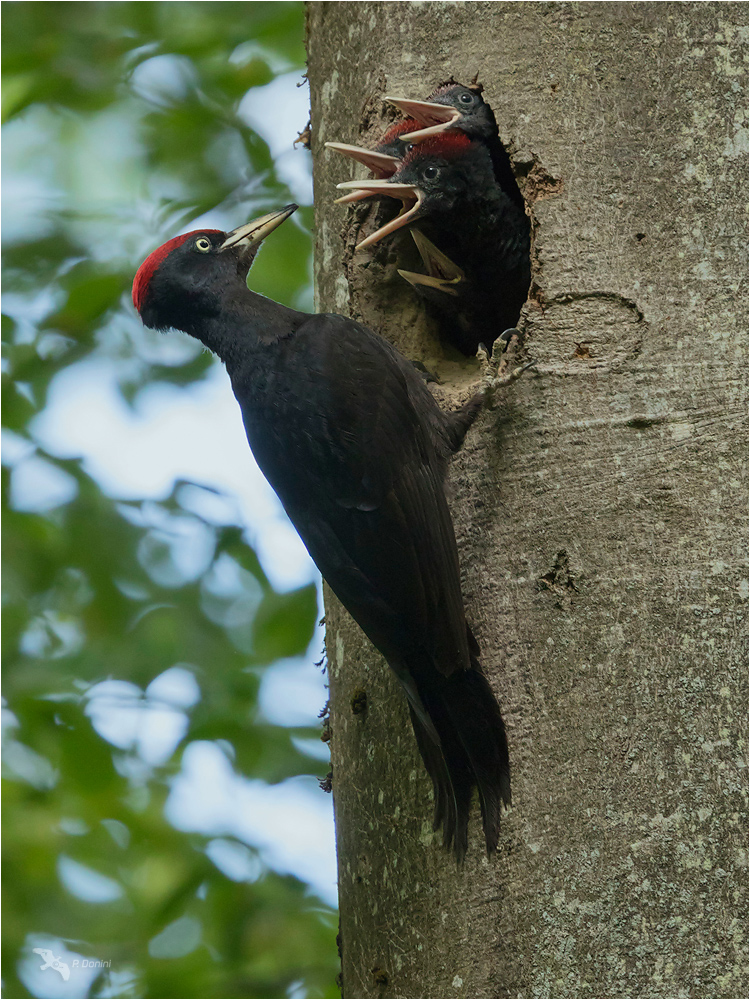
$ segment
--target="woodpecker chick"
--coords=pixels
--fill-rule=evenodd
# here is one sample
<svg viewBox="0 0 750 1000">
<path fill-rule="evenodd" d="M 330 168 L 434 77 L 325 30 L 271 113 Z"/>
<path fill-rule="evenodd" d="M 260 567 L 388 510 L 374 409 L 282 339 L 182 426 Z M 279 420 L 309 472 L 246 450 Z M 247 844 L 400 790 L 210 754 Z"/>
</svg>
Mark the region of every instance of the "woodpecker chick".
<svg viewBox="0 0 750 1000">
<path fill-rule="evenodd" d="M 411 119 L 420 122 L 420 128 L 412 132 L 405 131 L 401 137 L 403 144 L 418 143 L 431 136 L 441 134 L 448 130 L 461 131 L 471 139 L 482 142 L 487 148 L 491 157 L 496 181 L 505 194 L 523 211 L 525 206 L 524 200 L 518 187 L 508 154 L 499 137 L 497 122 L 491 107 L 482 97 L 482 89 L 480 85 L 465 86 L 451 81 L 440 86 L 423 102 L 391 97 L 385 98 Z"/>
<path fill-rule="evenodd" d="M 443 334 L 466 354 L 474 354 L 480 342 L 490 346 L 503 330 L 515 326 L 526 298 L 530 282 L 530 239 L 526 216 L 496 184 L 489 154 L 485 146 L 470 140 L 464 133 L 447 131 L 416 144 L 404 158 L 398 171 L 391 178 L 344 182 L 338 188 L 394 198 L 403 202 L 400 214 L 360 242 L 358 248 L 370 246 L 407 225 L 417 223 L 425 236 L 453 266 L 452 278 L 461 272 L 459 316 L 462 330 L 452 336 L 446 327 Z M 419 249 L 423 257 L 430 252 L 426 245 Z"/>
</svg>

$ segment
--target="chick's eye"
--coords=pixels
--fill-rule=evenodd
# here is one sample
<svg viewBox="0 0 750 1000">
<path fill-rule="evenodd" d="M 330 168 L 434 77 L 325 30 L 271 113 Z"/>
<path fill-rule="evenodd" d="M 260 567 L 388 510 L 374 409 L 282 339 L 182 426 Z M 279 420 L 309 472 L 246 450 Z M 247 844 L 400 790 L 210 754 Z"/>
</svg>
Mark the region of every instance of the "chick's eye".
<svg viewBox="0 0 750 1000">
<path fill-rule="evenodd" d="M 425 180 L 435 180 L 439 176 L 440 172 L 439 168 L 435 166 L 428 166 L 423 169 L 422 175 Z"/>
<path fill-rule="evenodd" d="M 205 253 L 211 250 L 211 243 L 208 239 L 204 238 L 198 238 L 195 243 L 195 248 L 199 251 Z"/>
<path fill-rule="evenodd" d="M 472 103 L 473 99 L 472 95 L 466 93 L 460 94 L 459 100 L 464 104 L 468 104 Z"/>
</svg>

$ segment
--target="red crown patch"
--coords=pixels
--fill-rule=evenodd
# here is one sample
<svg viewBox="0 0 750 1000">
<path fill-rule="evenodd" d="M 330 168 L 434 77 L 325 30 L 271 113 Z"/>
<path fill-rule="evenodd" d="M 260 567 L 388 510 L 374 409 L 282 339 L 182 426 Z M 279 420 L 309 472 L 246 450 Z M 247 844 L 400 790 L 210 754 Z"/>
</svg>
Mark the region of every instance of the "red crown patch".
<svg viewBox="0 0 750 1000">
<path fill-rule="evenodd" d="M 217 233 L 221 231 L 212 229 L 206 229 L 188 232 L 170 240 L 151 253 L 140 266 L 134 278 L 132 289 L 132 298 L 135 308 L 140 312 L 150 283 L 154 274 L 163 261 L 176 249 L 182 245 L 192 236 L 202 233 Z"/>
</svg>

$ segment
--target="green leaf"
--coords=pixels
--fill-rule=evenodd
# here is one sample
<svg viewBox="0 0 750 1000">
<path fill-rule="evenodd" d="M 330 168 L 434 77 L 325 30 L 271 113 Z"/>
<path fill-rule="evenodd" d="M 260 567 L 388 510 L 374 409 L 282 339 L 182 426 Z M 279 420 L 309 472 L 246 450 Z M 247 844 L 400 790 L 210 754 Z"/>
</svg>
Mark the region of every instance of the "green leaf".
<svg viewBox="0 0 750 1000">
<path fill-rule="evenodd" d="M 311 584 L 286 594 L 268 594 L 261 605 L 255 619 L 252 632 L 252 646 L 254 652 L 261 662 L 270 662 L 277 659 L 299 655 L 305 652 L 312 638 L 316 620 L 318 615 L 317 592 L 315 585 Z M 234 630 L 232 636 L 240 636 L 239 630 Z"/>
</svg>

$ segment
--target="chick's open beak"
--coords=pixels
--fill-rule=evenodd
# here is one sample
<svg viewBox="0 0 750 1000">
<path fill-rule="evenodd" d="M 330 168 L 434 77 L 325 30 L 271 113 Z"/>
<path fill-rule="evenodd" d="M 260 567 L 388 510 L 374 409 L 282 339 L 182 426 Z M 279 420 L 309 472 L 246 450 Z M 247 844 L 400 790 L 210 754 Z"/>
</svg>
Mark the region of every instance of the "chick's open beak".
<svg viewBox="0 0 750 1000">
<path fill-rule="evenodd" d="M 373 172 L 377 178 L 386 178 L 392 176 L 400 166 L 400 160 L 394 156 L 352 145 L 334 142 L 326 142 L 325 146 L 362 164 Z"/>
<path fill-rule="evenodd" d="M 438 134 L 455 125 L 462 117 L 461 113 L 455 108 L 446 105 L 429 102 L 412 100 L 400 98 L 386 97 L 385 99 L 400 109 L 407 117 L 415 119 L 424 125 L 422 129 L 399 136 L 403 142 L 419 142 L 432 135 Z"/>
<path fill-rule="evenodd" d="M 336 188 L 361 192 L 360 197 L 366 197 L 370 195 L 383 195 L 401 200 L 403 205 L 401 213 L 395 218 L 377 230 L 358 244 L 356 249 L 361 249 L 373 244 L 412 221 L 418 216 L 424 200 L 424 194 L 417 186 L 409 184 L 397 183 L 387 180 L 364 180 L 339 183 Z M 345 196 L 337 202 L 343 202 L 351 200 L 351 196 Z"/>
<path fill-rule="evenodd" d="M 398 274 L 418 289 L 422 287 L 435 290 L 456 297 L 461 294 L 466 285 L 466 273 L 417 229 L 413 229 L 411 233 L 423 262 L 429 273 L 425 274 L 398 269 Z"/>
</svg>

